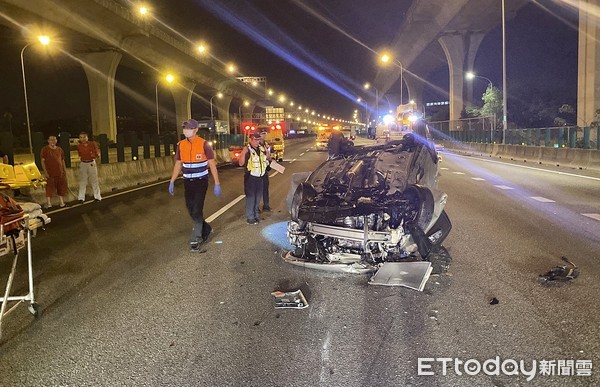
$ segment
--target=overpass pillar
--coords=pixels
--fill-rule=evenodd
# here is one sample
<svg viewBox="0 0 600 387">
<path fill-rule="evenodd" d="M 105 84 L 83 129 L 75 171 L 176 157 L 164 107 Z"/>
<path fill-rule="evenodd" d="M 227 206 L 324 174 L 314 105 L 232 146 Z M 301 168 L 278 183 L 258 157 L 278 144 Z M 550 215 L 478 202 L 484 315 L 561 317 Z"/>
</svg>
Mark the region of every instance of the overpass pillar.
<svg viewBox="0 0 600 387">
<path fill-rule="evenodd" d="M 479 47 L 485 35 L 482 33 L 474 33 L 470 32 L 466 34 L 465 39 L 466 39 L 465 44 L 467 48 L 465 68 L 468 70 L 473 71 L 474 67 L 475 58 Z M 472 81 L 466 83 L 466 96 L 465 101 L 470 105 L 474 105 L 473 86 L 474 82 L 476 79 Z M 484 74 L 478 74 L 484 76 L 488 77 L 488 75 Z"/>
<path fill-rule="evenodd" d="M 189 81 L 184 81 L 173 87 L 170 88 L 174 100 L 177 136 L 180 138 L 182 134 L 182 123 L 191 118 L 191 98 L 195 86 L 195 82 Z"/>
<path fill-rule="evenodd" d="M 579 28 L 578 73 L 577 119 L 577 125 L 581 127 L 589 126 L 595 119 L 595 111 L 600 108 L 600 28 L 599 23 L 600 19 L 594 10 L 600 9 L 600 0 L 581 0 L 579 3 Z"/>
<path fill-rule="evenodd" d="M 408 91 L 409 101 L 414 100 L 417 106 L 421 106 L 423 102 L 423 93 L 424 83 L 421 79 L 409 72 L 405 72 L 403 78 L 406 85 Z"/>
<path fill-rule="evenodd" d="M 450 120 L 452 121 L 460 119 L 461 113 L 463 106 L 464 69 L 465 55 L 465 49 L 464 36 L 461 34 L 457 35 L 445 35 L 439 38 L 440 43 L 447 59 L 449 70 L 449 94 Z"/>
<path fill-rule="evenodd" d="M 81 61 L 88 81 L 90 97 L 90 102 L 92 129 L 94 135 L 106 134 L 109 140 L 116 141 L 117 132 L 114 87 L 114 82 L 116 71 L 122 55 L 121 53 L 114 51 L 106 51 L 102 52 L 98 52 L 78 54 L 77 56 Z"/>
<path fill-rule="evenodd" d="M 213 100 L 214 105 L 216 109 L 217 114 L 216 115 L 217 119 L 227 122 L 231 131 L 232 128 L 230 124 L 230 116 L 229 112 L 231 103 L 233 97 L 226 95 L 225 94 L 222 98 Z"/>
</svg>

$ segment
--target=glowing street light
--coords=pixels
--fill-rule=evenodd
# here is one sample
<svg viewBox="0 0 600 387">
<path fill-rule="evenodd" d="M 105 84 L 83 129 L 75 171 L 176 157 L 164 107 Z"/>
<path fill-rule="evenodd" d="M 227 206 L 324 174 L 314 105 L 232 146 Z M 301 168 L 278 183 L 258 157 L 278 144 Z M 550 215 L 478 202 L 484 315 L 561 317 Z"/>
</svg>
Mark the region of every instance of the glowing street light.
<svg viewBox="0 0 600 387">
<path fill-rule="evenodd" d="M 389 63 L 393 62 L 398 65 L 400 66 L 400 103 L 402 106 L 403 102 L 403 64 L 398 61 L 394 61 L 392 57 L 389 53 L 385 52 L 386 53 L 381 54 L 379 58 L 379 61 L 381 65 L 385 66 Z"/>
<path fill-rule="evenodd" d="M 155 87 L 156 108 L 157 122 L 157 135 L 161 134 L 160 133 L 160 123 L 159 106 L 158 87 L 161 81 L 161 79 L 159 79 Z M 170 74 L 167 74 L 164 78 L 165 81 L 169 84 L 173 83 L 175 79 L 174 75 Z"/>
<path fill-rule="evenodd" d="M 25 103 L 26 119 L 27 123 L 29 144 L 30 152 L 33 156 L 33 152 L 31 136 L 31 129 L 29 113 L 27 93 L 26 79 L 25 75 L 24 64 L 24 52 L 26 48 L 35 43 L 36 42 L 30 42 L 24 46 L 20 53 L 21 66 L 24 92 Z M 38 42 L 44 46 L 50 44 L 50 39 L 47 35 L 37 36 Z"/>
<path fill-rule="evenodd" d="M 235 73 L 236 69 L 236 66 L 233 64 L 229 64 L 227 67 L 227 71 L 232 74 Z"/>
<path fill-rule="evenodd" d="M 146 16 L 148 14 L 149 10 L 146 6 L 143 5 L 138 8 L 139 15 L 140 14 L 142 16 Z"/>
<path fill-rule="evenodd" d="M 213 109 L 213 99 L 215 96 L 220 99 L 221 98 L 223 97 L 223 93 L 219 92 L 218 93 L 210 98 L 210 104 L 211 120 L 214 120 Z"/>
<path fill-rule="evenodd" d="M 376 115 L 376 120 L 378 120 L 379 114 L 379 93 L 377 88 L 373 87 L 376 93 L 376 101 L 375 105 Z M 371 88 L 371 84 L 367 82 L 364 85 L 364 89 L 367 90 Z M 381 60 L 383 61 L 383 55 Z M 389 56 L 388 59 L 389 61 Z"/>
<path fill-rule="evenodd" d="M 489 78 L 482 76 L 476 75 L 474 72 L 470 71 L 466 73 L 466 77 L 468 80 L 472 80 L 476 78 L 480 78 L 485 79 L 488 83 L 490 85 L 488 85 L 490 89 L 494 87 L 493 86 L 492 82 Z"/>
<path fill-rule="evenodd" d="M 198 52 L 203 55 L 207 53 L 208 48 L 207 47 L 204 43 L 199 43 L 197 47 Z"/>
</svg>

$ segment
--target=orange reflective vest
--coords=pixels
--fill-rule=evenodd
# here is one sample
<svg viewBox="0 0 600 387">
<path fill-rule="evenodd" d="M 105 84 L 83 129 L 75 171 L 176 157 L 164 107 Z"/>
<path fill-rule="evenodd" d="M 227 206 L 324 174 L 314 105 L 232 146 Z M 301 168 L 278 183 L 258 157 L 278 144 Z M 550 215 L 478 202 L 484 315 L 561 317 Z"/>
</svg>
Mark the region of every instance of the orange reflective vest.
<svg viewBox="0 0 600 387">
<path fill-rule="evenodd" d="M 208 174 L 208 164 L 206 155 L 204 150 L 205 140 L 199 136 L 194 136 L 191 142 L 187 138 L 178 142 L 180 160 L 182 163 L 182 167 L 183 177 L 187 179 L 196 178 L 206 178 Z"/>
</svg>

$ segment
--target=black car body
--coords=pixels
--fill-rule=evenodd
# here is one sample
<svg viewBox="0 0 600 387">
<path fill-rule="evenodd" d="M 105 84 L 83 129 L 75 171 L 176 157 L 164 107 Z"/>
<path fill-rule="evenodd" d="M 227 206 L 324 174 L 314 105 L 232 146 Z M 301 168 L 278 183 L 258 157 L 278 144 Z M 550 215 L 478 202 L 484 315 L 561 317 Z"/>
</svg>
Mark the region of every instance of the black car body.
<svg viewBox="0 0 600 387">
<path fill-rule="evenodd" d="M 424 124 L 419 131 L 407 134 L 402 139 L 371 147 L 353 147 L 344 154 L 328 159 L 288 194 L 291 218 L 288 224 L 287 236 L 295 249 L 288 255 L 288 259 L 330 264 L 334 263 L 347 264 L 373 264 L 404 259 L 417 256 L 426 259 L 435 246 L 440 246 L 450 231 L 451 224 L 444 210 L 447 195 L 437 189 L 439 160 L 427 128 Z"/>
</svg>

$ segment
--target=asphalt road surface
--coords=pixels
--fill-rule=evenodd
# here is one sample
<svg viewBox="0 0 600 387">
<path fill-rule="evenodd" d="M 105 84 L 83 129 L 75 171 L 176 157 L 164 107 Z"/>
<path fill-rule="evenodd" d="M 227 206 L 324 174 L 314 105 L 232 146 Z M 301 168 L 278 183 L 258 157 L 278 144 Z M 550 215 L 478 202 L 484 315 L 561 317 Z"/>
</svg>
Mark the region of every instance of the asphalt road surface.
<svg viewBox="0 0 600 387">
<path fill-rule="evenodd" d="M 205 208 L 215 232 L 203 255 L 187 250 L 191 223 L 185 209 L 182 183 L 177 182 L 175 198 L 168 195 L 166 182 L 50 214 L 53 222 L 33 240 L 35 291 L 43 314 L 35 320 L 23 305 L 4 319 L 0 350 L 0 386 L 487 386 L 535 385 L 540 386 L 599 385 L 600 269 L 600 176 L 580 171 L 532 168 L 485 159 L 444 154 L 439 187 L 449 194 L 447 210 L 454 227 L 444 244 L 453 259 L 447 273 L 431 276 L 423 293 L 404 288 L 368 286 L 368 276 L 329 274 L 287 265 L 280 258 L 286 247 L 285 228 L 288 217 L 285 202 L 291 173 L 314 170 L 327 154 L 308 150 L 314 139 L 286 144 L 285 174 L 271 174 L 271 213 L 264 213 L 258 226 L 245 223 L 242 175 L 240 168 L 220 168 L 223 195 L 215 199 L 210 185 Z M 542 286 L 536 277 L 563 263 L 559 257 L 566 256 L 581 270 L 578 278 L 561 286 Z M 311 306 L 302 310 L 274 310 L 271 291 L 302 289 Z M 22 252 L 15 284 L 16 291 L 25 291 L 25 256 Z M 10 269 L 7 257 L 0 257 L 0 280 L 2 285 Z M 512 360 L 523 363 L 523 371 L 511 369 Z M 486 364 L 488 373 L 476 368 L 487 360 L 498 362 Z M 590 360 L 595 368 L 585 377 Z"/>
</svg>

